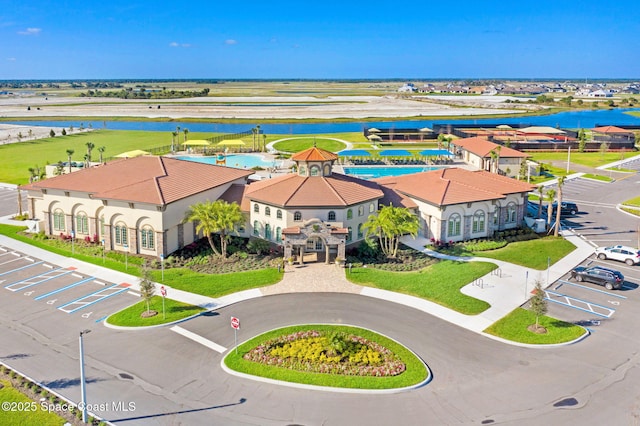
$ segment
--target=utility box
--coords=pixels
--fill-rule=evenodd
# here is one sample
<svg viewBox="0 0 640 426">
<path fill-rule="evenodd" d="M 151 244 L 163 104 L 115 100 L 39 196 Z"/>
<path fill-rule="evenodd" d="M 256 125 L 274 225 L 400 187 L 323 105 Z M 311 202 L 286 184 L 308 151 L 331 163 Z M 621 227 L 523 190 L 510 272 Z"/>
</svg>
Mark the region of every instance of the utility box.
<svg viewBox="0 0 640 426">
<path fill-rule="evenodd" d="M 537 219 L 530 217 L 525 217 L 524 219 L 527 226 L 532 229 L 537 233 L 544 233 L 546 230 L 546 221 L 543 219 Z"/>
</svg>

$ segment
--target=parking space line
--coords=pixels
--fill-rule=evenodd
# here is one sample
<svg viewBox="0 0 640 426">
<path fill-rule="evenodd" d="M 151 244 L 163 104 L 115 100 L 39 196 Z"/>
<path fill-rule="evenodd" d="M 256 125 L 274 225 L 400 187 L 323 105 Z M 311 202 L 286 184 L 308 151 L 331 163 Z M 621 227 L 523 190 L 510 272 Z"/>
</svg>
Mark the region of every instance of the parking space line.
<svg viewBox="0 0 640 426">
<path fill-rule="evenodd" d="M 176 325 L 169 329 L 187 338 L 203 345 L 215 351 L 221 353 L 223 353 L 228 349 L 197 334 Z"/>
<path fill-rule="evenodd" d="M 70 271 L 58 268 L 51 271 L 9 284 L 5 286 L 6 289 L 14 292 L 21 290 L 43 283 L 52 279 L 60 277 L 70 273 Z"/>
<path fill-rule="evenodd" d="M 545 300 L 575 309 L 581 310 L 587 312 L 606 318 L 610 318 L 615 313 L 615 309 L 569 296 L 567 295 L 548 290 L 544 290 L 546 296 Z M 594 307 L 600 309 L 606 313 L 597 312 Z M 583 307 L 575 305 L 576 302 L 584 305 L 587 307 Z M 549 297 L 554 296 L 564 300 L 559 300 Z"/>
<path fill-rule="evenodd" d="M 43 261 L 41 261 L 28 265 L 18 268 L 2 273 L 0 273 L 0 277 L 1 276 L 15 272 L 21 270 L 37 265 L 43 263 Z"/>
<path fill-rule="evenodd" d="M 582 285 L 568 281 L 562 280 L 558 280 L 561 284 L 555 287 L 554 289 L 557 290 L 563 285 L 566 284 L 574 286 L 583 289 L 604 294 L 607 294 L 605 295 L 623 299 L 627 299 L 627 297 L 625 296 L 595 288 L 593 288 Z"/>
<path fill-rule="evenodd" d="M 95 277 L 89 277 L 61 288 L 39 296 L 33 299 L 36 300 L 40 300 L 47 297 L 61 292 L 92 280 Z"/>
<path fill-rule="evenodd" d="M 129 284 L 115 284 L 87 295 L 81 297 L 58 307 L 59 310 L 67 313 L 71 313 L 84 308 L 121 293 L 128 290 Z M 64 309 L 73 305 L 79 305 L 78 307 L 70 309 Z M 97 300 L 85 301 L 93 298 Z"/>
<path fill-rule="evenodd" d="M 0 266 L 13 262 L 17 261 L 22 259 L 22 257 L 18 254 L 12 252 L 11 254 L 13 254 L 17 256 L 19 256 L 14 259 L 13 259 L 0 263 Z"/>
</svg>

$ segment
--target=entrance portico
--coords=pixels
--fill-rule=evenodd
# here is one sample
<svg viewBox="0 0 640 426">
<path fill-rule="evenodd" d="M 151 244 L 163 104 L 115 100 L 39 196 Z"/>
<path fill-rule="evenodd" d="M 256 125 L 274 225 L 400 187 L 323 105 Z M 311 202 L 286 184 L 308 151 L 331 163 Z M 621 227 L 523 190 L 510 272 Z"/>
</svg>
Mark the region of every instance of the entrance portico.
<svg viewBox="0 0 640 426">
<path fill-rule="evenodd" d="M 282 231 L 284 243 L 284 254 L 285 260 L 296 255 L 300 264 L 302 264 L 305 252 L 324 252 L 325 263 L 329 264 L 331 260 L 331 255 L 335 253 L 335 258 L 345 258 L 345 241 L 348 230 L 342 227 L 338 227 L 333 224 L 326 223 L 319 219 L 315 218 L 307 221 L 300 227 L 293 227 L 287 228 Z"/>
</svg>

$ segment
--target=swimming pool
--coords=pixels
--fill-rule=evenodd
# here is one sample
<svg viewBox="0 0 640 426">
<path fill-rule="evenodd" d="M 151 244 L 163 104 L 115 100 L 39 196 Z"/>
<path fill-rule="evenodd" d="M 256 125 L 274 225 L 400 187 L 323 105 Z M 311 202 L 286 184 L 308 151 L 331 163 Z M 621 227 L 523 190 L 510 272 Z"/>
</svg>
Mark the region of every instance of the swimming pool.
<svg viewBox="0 0 640 426">
<path fill-rule="evenodd" d="M 229 167 L 244 169 L 251 169 L 255 167 L 260 167 L 265 168 L 274 167 L 281 162 L 268 158 L 262 155 L 244 154 L 230 154 L 226 156 L 226 166 Z M 210 164 L 216 164 L 217 155 L 207 156 L 190 156 L 186 155 L 184 156 L 180 156 L 174 157 L 178 159 Z"/>
<path fill-rule="evenodd" d="M 344 167 L 344 174 L 364 179 L 368 179 L 392 176 L 398 176 L 417 173 L 439 169 L 439 167 L 417 166 L 408 167 L 402 166 L 395 166 L 391 167 L 383 166 L 364 166 L 360 167 Z"/>
</svg>

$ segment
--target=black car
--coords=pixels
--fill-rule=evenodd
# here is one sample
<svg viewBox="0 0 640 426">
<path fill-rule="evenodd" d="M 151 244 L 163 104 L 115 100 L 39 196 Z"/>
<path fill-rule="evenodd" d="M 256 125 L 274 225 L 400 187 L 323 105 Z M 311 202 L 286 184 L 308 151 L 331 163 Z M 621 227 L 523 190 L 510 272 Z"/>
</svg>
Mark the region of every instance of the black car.
<svg viewBox="0 0 640 426">
<path fill-rule="evenodd" d="M 624 282 L 624 275 L 618 271 L 598 266 L 590 267 L 579 266 L 571 271 L 571 278 L 575 278 L 579 282 L 585 281 L 594 283 L 599 285 L 603 285 L 607 290 L 620 289 Z"/>
<path fill-rule="evenodd" d="M 570 202 L 562 202 L 561 205 L 561 212 L 560 210 L 561 215 L 574 215 L 579 212 L 579 209 L 576 203 Z M 557 204 L 555 201 L 552 205 L 553 213 L 554 214 L 556 213 L 557 209 Z"/>
</svg>

